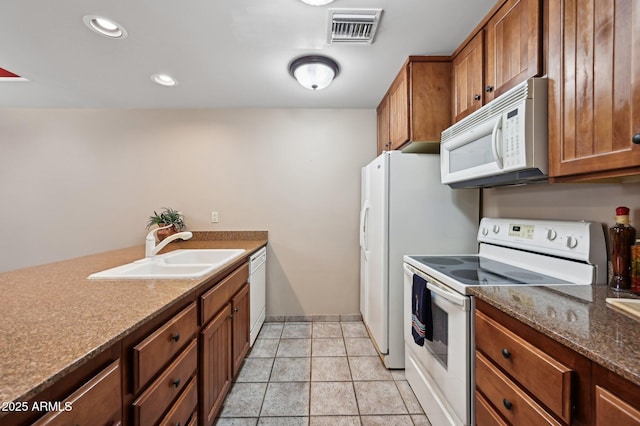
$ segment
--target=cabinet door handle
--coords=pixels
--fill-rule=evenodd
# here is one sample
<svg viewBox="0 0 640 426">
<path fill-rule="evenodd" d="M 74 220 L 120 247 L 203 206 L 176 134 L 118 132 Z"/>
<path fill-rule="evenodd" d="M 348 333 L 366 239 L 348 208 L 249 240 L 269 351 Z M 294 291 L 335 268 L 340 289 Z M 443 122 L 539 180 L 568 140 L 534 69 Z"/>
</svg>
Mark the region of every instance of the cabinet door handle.
<svg viewBox="0 0 640 426">
<path fill-rule="evenodd" d="M 509 359 L 511 355 L 510 351 L 506 348 L 503 348 L 501 352 L 502 352 L 502 354 L 505 359 Z"/>
<path fill-rule="evenodd" d="M 232 310 L 237 313 L 239 310 L 239 309 L 240 308 L 236 307 Z"/>
<path fill-rule="evenodd" d="M 171 383 L 173 386 L 177 388 L 180 384 L 181 382 L 180 378 L 178 378 L 174 380 Z"/>
<path fill-rule="evenodd" d="M 636 133 L 638 134 L 633 135 L 632 140 L 633 143 L 636 144 L 640 144 L 640 133 Z"/>
<path fill-rule="evenodd" d="M 512 408 L 512 404 L 507 398 L 503 399 L 503 404 L 504 406 L 507 410 L 511 410 Z"/>
<path fill-rule="evenodd" d="M 487 93 L 491 93 L 493 90 L 493 86 L 489 85 L 487 85 L 485 89 Z"/>
<path fill-rule="evenodd" d="M 174 342 L 178 342 L 180 338 L 180 333 L 175 333 L 171 338 Z"/>
<path fill-rule="evenodd" d="M 233 319 L 234 315 L 232 314 L 230 314 L 229 317 L 231 319 Z"/>
<path fill-rule="evenodd" d="M 481 95 L 477 94 L 474 96 L 474 100 L 479 101 L 481 99 Z"/>
</svg>

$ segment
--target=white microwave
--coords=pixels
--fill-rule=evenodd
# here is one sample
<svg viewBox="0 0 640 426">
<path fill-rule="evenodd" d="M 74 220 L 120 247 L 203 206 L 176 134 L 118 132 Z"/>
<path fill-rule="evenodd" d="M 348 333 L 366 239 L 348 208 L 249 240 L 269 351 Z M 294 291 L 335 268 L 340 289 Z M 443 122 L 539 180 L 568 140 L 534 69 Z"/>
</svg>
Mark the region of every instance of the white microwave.
<svg viewBox="0 0 640 426">
<path fill-rule="evenodd" d="M 441 159 L 441 182 L 453 188 L 473 188 L 523 184 L 548 180 L 548 139 L 547 78 L 531 78 L 508 91 L 442 132 L 440 151 Z"/>
</svg>

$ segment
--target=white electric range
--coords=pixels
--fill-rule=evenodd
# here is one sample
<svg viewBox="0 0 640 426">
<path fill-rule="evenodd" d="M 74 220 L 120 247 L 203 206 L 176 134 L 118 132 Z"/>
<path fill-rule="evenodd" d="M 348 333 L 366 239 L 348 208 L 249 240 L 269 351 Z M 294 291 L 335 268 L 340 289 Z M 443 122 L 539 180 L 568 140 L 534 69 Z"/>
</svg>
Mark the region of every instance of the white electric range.
<svg viewBox="0 0 640 426">
<path fill-rule="evenodd" d="M 606 284 L 607 268 L 606 248 L 602 224 L 582 221 L 559 221 L 493 218 L 482 218 L 478 231 L 479 253 L 453 256 L 404 256 L 405 375 L 433 425 L 474 425 L 474 369 L 473 362 L 474 340 L 474 300 L 469 291 L 470 287 L 493 286 L 497 289 L 512 289 L 522 286 L 544 286 L 576 297 L 576 307 L 571 307 L 573 313 L 580 312 L 580 299 L 591 300 L 591 284 Z M 412 333 L 412 322 L 418 309 L 421 313 L 417 322 L 424 321 L 427 331 L 427 339 L 418 338 L 418 345 Z"/>
</svg>

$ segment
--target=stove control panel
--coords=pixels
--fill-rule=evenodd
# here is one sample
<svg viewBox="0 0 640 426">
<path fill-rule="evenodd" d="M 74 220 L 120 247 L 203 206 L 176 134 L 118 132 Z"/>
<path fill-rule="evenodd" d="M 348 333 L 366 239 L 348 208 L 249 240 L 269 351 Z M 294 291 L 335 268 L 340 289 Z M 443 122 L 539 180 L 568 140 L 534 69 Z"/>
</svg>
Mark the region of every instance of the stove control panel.
<svg viewBox="0 0 640 426">
<path fill-rule="evenodd" d="M 606 264 L 606 249 L 604 237 L 604 229 L 601 223 L 578 221 L 562 221 L 497 218 L 482 218 L 478 233 L 478 242 L 507 247 L 583 261 L 592 264 L 597 264 L 604 258 Z"/>
</svg>

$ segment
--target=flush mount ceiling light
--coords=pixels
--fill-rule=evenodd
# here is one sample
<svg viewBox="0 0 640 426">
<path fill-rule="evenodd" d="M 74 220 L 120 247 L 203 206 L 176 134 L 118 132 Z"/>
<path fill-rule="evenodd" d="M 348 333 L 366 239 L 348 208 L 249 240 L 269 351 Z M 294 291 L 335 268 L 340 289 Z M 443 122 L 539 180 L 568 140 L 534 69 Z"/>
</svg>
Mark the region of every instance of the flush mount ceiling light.
<svg viewBox="0 0 640 426">
<path fill-rule="evenodd" d="M 335 0 L 301 0 L 302 2 L 310 5 L 319 6 L 328 4 L 334 1 Z"/>
<path fill-rule="evenodd" d="M 339 73 L 339 65 L 332 59 L 324 56 L 314 55 L 300 57 L 296 59 L 290 64 L 289 69 L 290 74 L 304 87 L 311 90 L 319 90 L 328 86 Z"/>
<path fill-rule="evenodd" d="M 82 18 L 85 25 L 93 31 L 105 37 L 122 39 L 126 38 L 128 34 L 124 27 L 123 27 L 114 21 L 110 19 L 94 15 L 87 15 Z"/>
<path fill-rule="evenodd" d="M 155 74 L 151 76 L 152 81 L 160 85 L 168 87 L 176 86 L 179 82 L 168 74 Z"/>
</svg>

